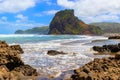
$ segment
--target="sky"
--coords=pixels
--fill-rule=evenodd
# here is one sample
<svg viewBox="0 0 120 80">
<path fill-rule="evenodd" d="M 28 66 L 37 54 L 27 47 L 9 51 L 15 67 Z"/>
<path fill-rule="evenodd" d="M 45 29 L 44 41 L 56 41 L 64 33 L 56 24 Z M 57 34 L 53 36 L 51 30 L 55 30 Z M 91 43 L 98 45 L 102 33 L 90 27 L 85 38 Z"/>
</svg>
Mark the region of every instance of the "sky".
<svg viewBox="0 0 120 80">
<path fill-rule="evenodd" d="M 84 0 L 0 0 L 0 34 L 12 34 L 17 30 L 19 29 L 24 30 L 35 27 L 42 26 L 49 26 L 50 23 L 56 12 L 60 11 L 61 10 L 69 9 L 73 9 L 74 11 L 75 16 L 82 20 L 86 23 L 99 22 L 120 22 L 120 0 Z"/>
</svg>

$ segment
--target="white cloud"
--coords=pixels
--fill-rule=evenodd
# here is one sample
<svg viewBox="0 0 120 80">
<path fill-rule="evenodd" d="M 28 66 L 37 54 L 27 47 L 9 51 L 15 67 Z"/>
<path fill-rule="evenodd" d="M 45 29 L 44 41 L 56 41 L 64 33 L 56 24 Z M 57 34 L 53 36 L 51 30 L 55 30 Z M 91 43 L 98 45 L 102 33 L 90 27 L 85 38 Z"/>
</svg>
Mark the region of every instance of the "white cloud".
<svg viewBox="0 0 120 80">
<path fill-rule="evenodd" d="M 48 5 L 56 5 L 56 3 L 52 0 L 40 0 L 40 2 L 44 2 Z"/>
<path fill-rule="evenodd" d="M 59 11 L 60 10 L 47 10 L 49 11 L 45 11 L 38 13 L 36 13 L 33 15 L 39 17 L 49 15 L 53 15 Z"/>
<path fill-rule="evenodd" d="M 44 16 L 40 13 L 35 13 L 34 16 L 39 17 Z"/>
<path fill-rule="evenodd" d="M 7 21 L 7 17 L 6 16 L 2 16 L 0 20 L 0 21 L 5 22 Z"/>
<path fill-rule="evenodd" d="M 52 15 L 59 11 L 60 10 L 50 10 L 48 11 L 44 11 L 43 13 L 47 15 Z"/>
<path fill-rule="evenodd" d="M 100 21 L 107 21 L 114 20 L 112 21 L 117 20 L 117 21 L 119 20 L 119 16 L 117 15 L 120 15 L 120 0 L 111 0 L 113 1 L 107 0 L 73 0 L 75 1 L 69 0 L 57 0 L 57 4 L 66 8 L 70 9 L 74 9 L 75 11 L 75 15 L 84 20 L 86 20 L 86 22 L 91 22 Z M 91 20 L 92 18 L 92 21 Z"/>
<path fill-rule="evenodd" d="M 49 5 L 50 5 L 54 4 L 49 0 L 42 0 L 45 2 Z"/>
<path fill-rule="evenodd" d="M 34 7 L 36 3 L 36 0 L 1 0 L 0 3 L 0 13 L 8 12 L 9 13 L 14 13 L 25 10 L 29 8 Z"/>
<path fill-rule="evenodd" d="M 1 33 L 6 33 L 4 34 L 9 33 L 11 33 L 9 34 L 16 32 L 14 31 L 21 29 L 19 30 L 24 30 L 29 29 L 34 27 L 45 26 L 45 24 L 43 24 L 35 22 L 21 22 L 23 23 L 17 22 L 13 22 L 5 21 L 7 22 L 0 21 L 0 29 L 5 30 L 5 32 L 1 31 L 0 32 Z M 7 31 L 8 31 L 8 32 L 7 33 Z"/>
<path fill-rule="evenodd" d="M 34 16 L 39 17 L 44 16 L 40 13 L 35 13 Z"/>
<path fill-rule="evenodd" d="M 27 27 L 28 28 L 32 27 L 36 27 L 44 25 L 45 24 L 38 23 L 32 22 L 34 23 L 21 23 L 15 22 L 17 23 L 7 23 L 12 27 L 19 27 L 23 28 Z"/>
<path fill-rule="evenodd" d="M 72 8 L 75 4 L 75 2 L 67 0 L 57 0 L 58 5 L 60 5 L 67 8 Z"/>
<path fill-rule="evenodd" d="M 18 18 L 17 22 L 21 22 L 29 20 L 28 19 L 28 17 L 21 14 L 18 14 L 18 15 L 14 17 Z"/>
<path fill-rule="evenodd" d="M 108 14 L 109 15 L 105 15 L 93 16 L 85 18 L 83 19 L 87 22 L 107 22 L 105 21 L 112 22 L 110 21 L 115 22 L 119 22 L 119 16 Z"/>
</svg>

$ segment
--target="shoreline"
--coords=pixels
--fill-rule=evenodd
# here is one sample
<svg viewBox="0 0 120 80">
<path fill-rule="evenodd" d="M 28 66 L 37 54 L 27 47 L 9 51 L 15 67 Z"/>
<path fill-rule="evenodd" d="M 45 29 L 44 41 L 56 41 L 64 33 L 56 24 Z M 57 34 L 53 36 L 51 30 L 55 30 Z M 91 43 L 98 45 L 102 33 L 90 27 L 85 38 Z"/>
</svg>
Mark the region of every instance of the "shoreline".
<svg viewBox="0 0 120 80">
<path fill-rule="evenodd" d="M 72 41 L 58 41 L 60 40 L 52 41 L 53 42 L 49 41 L 51 44 L 50 46 L 49 43 L 44 43 L 44 44 L 39 43 L 25 44 L 20 44 L 25 52 L 22 57 L 23 59 L 22 59 L 25 63 L 30 65 L 37 69 L 37 68 L 41 68 L 37 70 L 42 74 L 38 74 L 41 76 L 35 76 L 37 77 L 31 76 L 34 78 L 40 79 L 41 78 L 45 79 L 49 78 L 54 79 L 59 78 L 58 80 L 65 77 L 69 75 L 70 76 L 66 78 L 68 78 L 75 73 L 69 73 L 69 70 L 73 72 L 76 69 L 80 67 L 82 67 L 86 64 L 92 61 L 93 61 L 94 58 L 98 58 L 100 59 L 104 57 L 110 57 L 107 55 L 93 55 L 94 51 L 92 51 L 89 49 L 93 46 L 86 44 L 86 42 L 90 41 L 90 44 L 96 42 L 96 41 L 99 42 L 105 38 L 101 37 L 94 37 L 92 40 L 91 37 L 89 41 L 89 39 L 87 40 L 84 39 L 78 40 L 77 39 Z M 64 55 L 63 54 L 59 54 L 54 56 L 48 55 L 47 52 L 49 50 L 53 50 L 51 49 L 58 51 L 68 53 Z M 26 78 L 31 78 L 28 76 L 26 76 Z M 46 74 L 47 72 L 48 74 L 48 75 Z M 57 42 L 57 46 L 56 44 Z"/>
<path fill-rule="evenodd" d="M 75 41 L 71 41 L 67 43 L 62 43 L 61 45 L 66 46 L 67 45 L 68 46 L 69 45 L 69 46 L 73 46 L 73 43 L 75 46 L 76 44 L 84 45 L 80 43 L 83 43 L 83 42 L 88 42 L 88 40 L 84 41 L 84 40 L 75 40 Z M 67 55 L 71 55 L 71 57 L 75 57 L 75 56 L 73 56 L 74 54 L 73 53 L 75 53 L 75 55 L 80 55 L 81 53 L 76 53 L 73 51 L 72 53 L 67 52 L 68 54 Z M 58 71 L 58 72 L 56 72 L 56 75 L 62 75 L 64 73 L 64 71 L 61 71 L 60 72 Z M 86 63 L 80 66 L 80 65 L 77 67 L 76 68 L 72 68 L 73 71 L 74 69 L 84 66 L 85 64 L 91 61 L 90 59 L 88 62 L 85 63 Z M 91 52 L 88 54 L 88 52 L 86 53 L 84 53 L 90 56 L 90 55 L 93 55 L 93 53 Z M 53 59 L 54 57 L 58 57 L 59 58 L 59 57 L 64 57 L 62 55 L 58 55 L 58 56 L 53 56 Z M 47 75 L 47 77 L 55 76 L 55 74 L 51 75 L 49 74 Z M 100 58 L 100 57 L 105 57 L 106 55 L 103 55 L 103 56 L 98 56 Z M 61 50 L 58 51 L 63 51 L 64 52 L 60 47 Z M 84 44 L 85 48 L 87 47 Z M 71 47 L 73 50 L 74 48 Z M 44 74 L 46 74 L 46 73 L 43 74 L 44 77 Z M 71 70 L 70 68 L 69 70 Z M 67 47 L 70 48 L 70 47 Z M 84 54 L 83 52 L 85 51 L 82 52 Z M 38 71 L 41 72 L 41 71 Z M 83 48 L 81 47 L 81 48 Z M 52 58 L 52 57 L 50 56 Z M 94 57 L 96 57 L 94 56 Z M 66 71 L 68 71 L 66 70 Z M 101 37 L 100 37 L 101 38 Z M 68 51 L 68 50 L 67 50 Z M 65 55 L 66 56 L 66 55 Z M 79 58 L 78 58 L 79 59 Z M 76 59 L 77 60 L 77 59 Z M 33 66 L 34 67 L 34 66 Z M 44 70 L 44 69 L 43 70 Z M 67 74 L 66 74 L 67 75 Z M 72 75 L 72 74 L 71 74 Z M 46 76 L 46 75 L 45 76 Z"/>
</svg>

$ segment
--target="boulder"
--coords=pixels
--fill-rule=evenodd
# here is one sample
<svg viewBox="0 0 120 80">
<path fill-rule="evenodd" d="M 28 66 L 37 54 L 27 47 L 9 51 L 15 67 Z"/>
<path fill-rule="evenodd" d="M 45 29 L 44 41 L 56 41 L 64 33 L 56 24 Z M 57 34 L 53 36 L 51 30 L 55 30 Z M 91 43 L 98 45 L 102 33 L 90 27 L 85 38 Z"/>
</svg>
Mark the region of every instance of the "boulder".
<svg viewBox="0 0 120 80">
<path fill-rule="evenodd" d="M 49 50 L 47 54 L 49 55 L 53 55 L 51 56 L 62 54 L 63 55 L 68 53 L 66 53 L 53 50 Z"/>
</svg>

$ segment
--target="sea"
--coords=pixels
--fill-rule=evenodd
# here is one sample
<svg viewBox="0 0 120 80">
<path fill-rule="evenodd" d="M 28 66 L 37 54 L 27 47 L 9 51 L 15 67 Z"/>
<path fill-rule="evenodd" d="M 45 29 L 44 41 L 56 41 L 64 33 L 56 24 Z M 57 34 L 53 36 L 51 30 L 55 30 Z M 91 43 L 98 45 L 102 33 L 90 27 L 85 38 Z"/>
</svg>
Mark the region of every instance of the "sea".
<svg viewBox="0 0 120 80">
<path fill-rule="evenodd" d="M 61 72 L 63 72 L 75 69 L 81 67 L 85 64 L 91 61 L 95 58 L 100 58 L 105 57 L 110 55 L 95 55 L 92 53 L 97 53 L 91 49 L 93 48 L 91 47 L 96 46 L 100 46 L 110 44 L 116 44 L 120 42 L 120 40 L 108 40 L 108 38 L 103 36 L 97 36 L 79 35 L 31 35 L 33 34 L 29 35 L 26 34 L 22 35 L 11 34 L 9 35 L 0 35 L 0 40 L 2 41 L 6 41 L 9 45 L 13 45 L 18 44 L 21 46 L 24 51 L 24 54 L 21 55 L 21 59 L 23 60 L 25 64 L 28 64 L 35 68 L 39 73 L 41 75 L 46 76 L 50 75 L 49 76 L 57 77 L 63 73 Z M 52 56 L 47 54 L 48 50 L 51 50 L 62 51 L 69 54 L 62 55 L 58 55 Z"/>
</svg>

